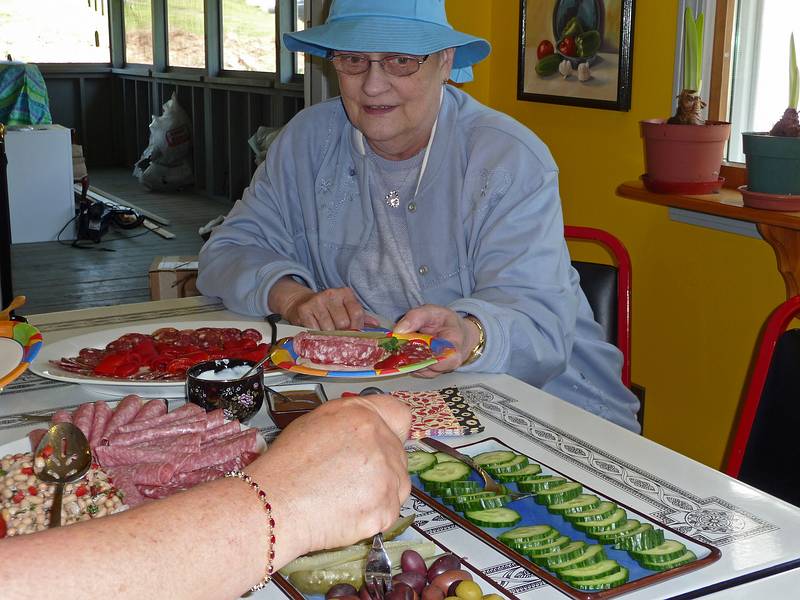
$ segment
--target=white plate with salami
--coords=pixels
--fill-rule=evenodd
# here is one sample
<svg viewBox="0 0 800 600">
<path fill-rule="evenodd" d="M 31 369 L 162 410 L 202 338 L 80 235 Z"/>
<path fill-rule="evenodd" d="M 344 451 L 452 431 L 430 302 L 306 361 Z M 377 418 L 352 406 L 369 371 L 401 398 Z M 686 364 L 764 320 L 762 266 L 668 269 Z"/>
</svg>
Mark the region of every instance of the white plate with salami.
<svg viewBox="0 0 800 600">
<path fill-rule="evenodd" d="M 246 360 L 258 360 L 269 352 L 270 329 L 268 323 L 253 321 L 217 321 L 165 322 L 161 321 L 87 333 L 58 341 L 45 346 L 29 369 L 40 376 L 70 383 L 92 385 L 94 391 L 113 396 L 123 396 L 133 393 L 144 395 L 171 398 L 185 397 L 185 370 L 192 364 L 214 358 L 242 358 Z M 304 330 L 298 327 L 278 324 L 278 338 L 294 335 Z M 265 378 L 283 378 L 285 373 L 277 369 L 265 370 Z"/>
<path fill-rule="evenodd" d="M 354 378 L 380 378 L 404 374 L 419 370 L 443 360 L 456 351 L 449 341 L 418 332 L 400 334 L 384 329 L 364 329 L 359 331 L 303 332 L 294 337 L 280 342 L 271 354 L 271 360 L 277 367 L 291 372 L 319 377 Z"/>
</svg>

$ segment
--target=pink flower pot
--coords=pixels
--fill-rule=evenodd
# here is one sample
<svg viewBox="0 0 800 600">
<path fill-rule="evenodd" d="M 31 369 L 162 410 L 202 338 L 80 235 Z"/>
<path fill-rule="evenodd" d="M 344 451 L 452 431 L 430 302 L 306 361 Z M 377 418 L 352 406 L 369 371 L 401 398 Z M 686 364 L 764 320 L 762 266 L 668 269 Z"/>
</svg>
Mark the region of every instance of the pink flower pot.
<svg viewBox="0 0 800 600">
<path fill-rule="evenodd" d="M 730 134 L 730 122 L 708 121 L 705 126 L 667 124 L 664 120 L 646 120 L 640 122 L 646 170 L 649 179 L 657 182 L 670 183 L 706 183 L 718 181 L 725 146 Z"/>
</svg>

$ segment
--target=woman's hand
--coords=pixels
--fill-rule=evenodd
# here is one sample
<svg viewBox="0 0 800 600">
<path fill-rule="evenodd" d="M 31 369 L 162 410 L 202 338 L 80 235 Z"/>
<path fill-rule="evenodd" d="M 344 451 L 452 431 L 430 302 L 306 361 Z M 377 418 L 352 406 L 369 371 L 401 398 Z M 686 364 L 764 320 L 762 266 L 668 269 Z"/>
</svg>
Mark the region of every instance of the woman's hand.
<svg viewBox="0 0 800 600">
<path fill-rule="evenodd" d="M 255 480 L 277 482 L 274 493 L 266 490 L 274 511 L 276 527 L 276 549 L 281 551 L 280 564 L 310 551 L 350 544 L 388 528 L 398 516 L 401 505 L 411 492 L 403 441 L 407 439 L 411 417 L 407 406 L 390 396 L 374 395 L 367 397 L 353 397 L 330 401 L 289 425 L 270 446 L 266 454 L 247 468 Z"/>
<path fill-rule="evenodd" d="M 332 288 L 316 292 L 287 277 L 277 281 L 270 291 L 269 304 L 274 312 L 278 312 L 292 324 L 313 329 L 326 330 L 360 329 L 366 326 L 378 326 L 377 321 L 367 314 L 351 288 Z"/>
<path fill-rule="evenodd" d="M 414 372 L 413 375 L 422 377 L 431 378 L 456 369 L 467 359 L 471 351 L 477 344 L 480 338 L 480 333 L 473 322 L 462 317 L 451 309 L 436 305 L 425 305 L 408 311 L 393 329 L 398 333 L 417 332 L 429 334 L 449 341 L 455 346 L 456 352 L 450 357 L 427 368 Z"/>
</svg>

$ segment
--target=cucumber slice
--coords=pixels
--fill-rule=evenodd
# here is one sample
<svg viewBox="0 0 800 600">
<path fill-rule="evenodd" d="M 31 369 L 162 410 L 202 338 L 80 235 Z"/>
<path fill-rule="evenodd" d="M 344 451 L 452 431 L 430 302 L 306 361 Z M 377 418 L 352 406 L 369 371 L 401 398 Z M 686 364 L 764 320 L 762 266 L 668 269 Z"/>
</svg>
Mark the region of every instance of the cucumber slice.
<svg viewBox="0 0 800 600">
<path fill-rule="evenodd" d="M 483 491 L 482 485 L 476 481 L 472 480 L 459 480 L 455 481 L 441 483 L 435 482 L 423 481 L 424 488 L 433 495 L 443 497 L 470 494 Z"/>
<path fill-rule="evenodd" d="M 415 451 L 408 453 L 408 473 L 413 474 L 420 473 L 433 467 L 436 463 L 436 459 L 435 455 L 424 451 Z"/>
<path fill-rule="evenodd" d="M 450 482 L 465 479 L 470 475 L 471 471 L 470 467 L 463 463 L 459 462 L 446 462 L 442 463 L 438 463 L 420 474 L 419 476 L 422 481 L 428 481 L 440 483 Z"/>
<path fill-rule="evenodd" d="M 587 566 L 607 559 L 603 546 L 597 544 L 593 544 L 588 546 L 582 554 L 572 560 L 550 566 L 547 567 L 554 571 L 560 576 L 561 572 L 569 569 Z"/>
<path fill-rule="evenodd" d="M 473 523 L 479 526 L 496 528 L 503 527 L 511 527 L 517 524 L 521 519 L 521 515 L 515 510 L 503 507 L 476 511 L 469 511 L 465 513 L 465 517 Z"/>
<path fill-rule="evenodd" d="M 633 519 L 628 519 L 615 528 L 608 530 L 590 533 L 588 534 L 602 543 L 606 543 L 610 544 L 620 538 L 641 527 L 641 523 L 637 520 Z"/>
<path fill-rule="evenodd" d="M 554 528 L 548 525 L 534 525 L 532 526 L 524 526 L 509 530 L 499 535 L 498 540 L 504 543 L 512 542 L 519 543 L 523 543 L 540 539 L 546 538 L 551 532 L 555 531 Z"/>
<path fill-rule="evenodd" d="M 562 535 L 561 533 L 554 529 L 543 538 L 541 538 L 524 542 L 512 542 L 510 541 L 506 544 L 521 554 L 526 554 L 529 550 L 533 550 L 550 544 Z"/>
<path fill-rule="evenodd" d="M 454 508 L 460 512 L 470 512 L 479 510 L 499 508 L 506 506 L 511 500 L 510 496 L 500 494 L 502 495 L 493 495 L 485 497 L 477 498 L 454 504 Z"/>
<path fill-rule="evenodd" d="M 649 549 L 661 545 L 665 541 L 663 529 L 654 529 L 651 524 L 645 523 L 639 528 L 631 533 L 631 534 L 616 540 L 615 548 L 630 551 L 640 551 Z"/>
<path fill-rule="evenodd" d="M 636 551 L 629 551 L 629 553 L 636 561 L 643 562 L 650 564 L 665 563 L 673 560 L 681 556 L 686 550 L 685 545 L 680 542 L 673 540 L 667 540 L 658 546 L 646 550 Z"/>
<path fill-rule="evenodd" d="M 537 493 L 535 499 L 537 503 L 548 505 L 553 504 L 557 504 L 566 502 L 575 498 L 581 494 L 582 488 L 581 484 L 574 482 L 568 482 L 561 485 L 547 489 Z"/>
<path fill-rule="evenodd" d="M 584 580 L 570 584 L 579 589 L 586 591 L 596 591 L 612 589 L 621 585 L 627 582 L 629 575 L 628 570 L 624 567 L 620 567 L 619 571 L 603 577 L 599 577 L 594 579 Z"/>
<path fill-rule="evenodd" d="M 621 567 L 617 561 L 610 559 L 606 559 L 587 566 L 562 570 L 559 575 L 563 580 L 571 584 L 584 580 L 590 580 L 610 575 L 619 571 Z"/>
<path fill-rule="evenodd" d="M 488 472 L 494 475 L 502 473 L 509 473 L 517 471 L 528 465 L 529 461 L 527 456 L 521 455 L 517 455 L 509 461 L 503 463 L 488 465 L 485 467 Z"/>
<path fill-rule="evenodd" d="M 555 548 L 545 554 L 530 555 L 536 564 L 552 569 L 551 564 L 554 565 L 571 560 L 583 554 L 587 547 L 586 542 L 580 541 L 573 541 L 559 548 Z"/>
<path fill-rule="evenodd" d="M 491 451 L 478 454 L 472 459 L 476 464 L 485 468 L 489 466 L 497 465 L 511 460 L 517 455 L 511 451 Z"/>
<path fill-rule="evenodd" d="M 513 471 L 508 473 L 499 473 L 494 476 L 498 481 L 505 482 L 515 482 L 535 476 L 541 473 L 541 466 L 534 463 L 530 463 L 517 471 Z"/>
<path fill-rule="evenodd" d="M 562 503 L 555 503 L 548 506 L 548 510 L 553 513 L 565 515 L 571 513 L 581 512 L 593 509 L 600 505 L 600 500 L 596 495 L 590 494 L 581 494 L 577 497 Z"/>
<path fill-rule="evenodd" d="M 683 554 L 673 560 L 661 563 L 656 563 L 640 562 L 641 566 L 647 569 L 658 571 L 663 571 L 677 567 L 692 562 L 698 558 L 696 556 L 692 551 L 687 549 Z"/>
<path fill-rule="evenodd" d="M 627 514 L 624 509 L 618 508 L 610 516 L 605 519 L 575 522 L 573 524 L 575 527 L 584 531 L 589 535 L 600 532 L 612 530 L 624 524 L 627 520 Z"/>
<path fill-rule="evenodd" d="M 524 553 L 532 560 L 536 563 L 536 558 L 544 556 L 567 546 L 571 541 L 569 537 L 561 535 L 549 542 L 549 543 L 524 549 Z"/>
<path fill-rule="evenodd" d="M 618 508 L 615 503 L 607 501 L 601 501 L 597 507 L 590 510 L 573 513 L 567 513 L 562 515 L 568 520 L 574 523 L 579 522 L 605 519 L 612 515 Z"/>
<path fill-rule="evenodd" d="M 441 452 L 434 453 L 435 458 L 437 463 L 450 462 L 463 462 L 454 457 L 453 457 L 448 454 Z"/>
<path fill-rule="evenodd" d="M 567 483 L 566 479 L 562 477 L 545 475 L 523 479 L 517 481 L 519 492 L 530 492 L 537 493 L 546 489 Z"/>
<path fill-rule="evenodd" d="M 453 505 L 474 500 L 481 498 L 492 497 L 497 495 L 493 492 L 481 490 L 481 491 L 444 496 L 441 498 L 446 504 Z"/>
</svg>

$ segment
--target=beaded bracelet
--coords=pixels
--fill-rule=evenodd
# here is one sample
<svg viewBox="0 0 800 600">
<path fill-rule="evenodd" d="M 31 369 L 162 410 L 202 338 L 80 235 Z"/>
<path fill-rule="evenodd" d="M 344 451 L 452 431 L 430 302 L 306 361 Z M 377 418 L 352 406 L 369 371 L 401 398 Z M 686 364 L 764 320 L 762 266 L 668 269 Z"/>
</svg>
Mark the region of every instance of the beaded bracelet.
<svg viewBox="0 0 800 600">
<path fill-rule="evenodd" d="M 269 547 L 267 557 L 267 563 L 266 574 L 262 581 L 249 589 L 252 592 L 263 589 L 271 580 L 273 573 L 273 563 L 275 555 L 274 548 L 275 543 L 274 528 L 275 524 L 272 515 L 272 509 L 264 491 L 260 489 L 259 485 L 247 474 L 240 471 L 233 470 L 225 473 L 225 478 L 238 478 L 246 483 L 256 492 L 259 499 L 263 504 L 267 516 L 268 528 L 268 537 Z"/>
</svg>

